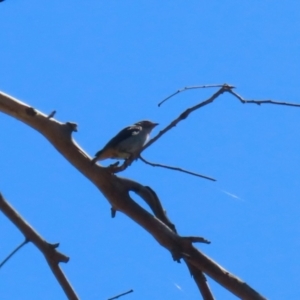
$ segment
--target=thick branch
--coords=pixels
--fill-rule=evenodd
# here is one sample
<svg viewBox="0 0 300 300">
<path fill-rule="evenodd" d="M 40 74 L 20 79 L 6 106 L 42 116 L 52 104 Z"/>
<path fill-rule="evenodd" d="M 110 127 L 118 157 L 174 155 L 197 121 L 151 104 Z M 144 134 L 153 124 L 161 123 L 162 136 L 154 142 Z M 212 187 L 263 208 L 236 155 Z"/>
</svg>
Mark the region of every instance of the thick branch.
<svg viewBox="0 0 300 300">
<path fill-rule="evenodd" d="M 192 246 L 190 241 L 180 237 L 161 221 L 146 211 L 130 198 L 128 189 L 122 178 L 119 178 L 104 168 L 97 165 L 91 166 L 90 161 L 90 157 L 71 139 L 71 134 L 75 127 L 68 123 L 61 123 L 52 118 L 47 118 L 47 115 L 41 113 L 25 104 L 14 99 L 0 92 L 0 111 L 12 116 L 22 121 L 42 133 L 65 158 L 83 174 L 95 184 L 104 195 L 115 210 L 121 211 L 140 225 L 154 237 L 162 246 L 166 248 L 172 253 L 179 253 L 191 264 L 215 280 L 241 299 L 258 300 L 265 299 L 252 289 L 246 284 L 232 275 Z M 163 131 L 161 131 L 157 137 L 151 140 L 147 147 L 171 128 L 175 126 L 181 120 L 175 120 Z M 199 107 L 210 103 L 227 89 L 222 88 L 204 103 L 198 105 Z M 182 116 L 183 119 L 193 110 L 189 109 Z"/>
<path fill-rule="evenodd" d="M 46 259 L 54 275 L 68 297 L 68 299 L 76 300 L 79 299 L 64 274 L 61 270 L 58 265 L 61 262 L 68 262 L 69 258 L 55 249 L 59 245 L 57 244 L 52 245 L 47 242 L 26 222 L 2 196 L 0 193 L 0 209 L 4 214 L 22 233 L 25 237 L 26 241 L 30 241 L 42 252 Z"/>
</svg>

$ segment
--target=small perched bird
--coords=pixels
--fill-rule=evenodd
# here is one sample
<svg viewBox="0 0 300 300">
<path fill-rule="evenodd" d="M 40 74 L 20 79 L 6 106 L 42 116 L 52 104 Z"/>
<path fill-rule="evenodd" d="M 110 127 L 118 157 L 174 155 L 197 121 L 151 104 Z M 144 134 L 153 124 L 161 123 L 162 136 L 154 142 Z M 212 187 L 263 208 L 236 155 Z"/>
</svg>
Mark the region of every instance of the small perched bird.
<svg viewBox="0 0 300 300">
<path fill-rule="evenodd" d="M 144 145 L 146 143 L 153 128 L 159 124 L 150 121 L 144 120 L 127 127 L 122 130 L 106 144 L 102 150 L 98 151 L 92 161 L 92 164 L 99 160 L 103 160 L 108 158 L 117 159 L 127 159 L 133 154 L 139 151 Z"/>
</svg>

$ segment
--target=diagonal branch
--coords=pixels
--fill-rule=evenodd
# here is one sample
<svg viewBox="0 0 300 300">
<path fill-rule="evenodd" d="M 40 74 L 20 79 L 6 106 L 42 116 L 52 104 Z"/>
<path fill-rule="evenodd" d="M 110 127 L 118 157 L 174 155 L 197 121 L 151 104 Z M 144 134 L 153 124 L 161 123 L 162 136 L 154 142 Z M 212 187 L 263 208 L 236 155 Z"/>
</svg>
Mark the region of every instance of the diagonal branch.
<svg viewBox="0 0 300 300">
<path fill-rule="evenodd" d="M 132 288 L 131 290 L 128 291 L 120 294 L 106 300 L 112 300 L 117 299 L 128 294 L 133 292 Z"/>
<path fill-rule="evenodd" d="M 193 86 L 189 86 L 182 88 L 178 90 L 161 101 L 158 105 L 159 106 L 160 106 L 169 99 L 182 92 L 194 89 L 211 88 L 215 88 L 217 87 L 222 88 L 222 87 L 227 84 L 210 84 L 212 85 L 207 85 Z M 234 86 L 230 86 L 231 88 L 235 88 Z"/>
<path fill-rule="evenodd" d="M 187 109 L 182 113 L 167 126 L 162 130 L 154 137 L 142 148 L 141 152 L 143 151 L 150 146 L 155 142 L 162 136 L 174 127 L 181 121 L 187 118 L 190 114 L 198 109 L 207 105 L 211 103 L 215 100 L 221 95 L 229 90 L 234 87 L 224 84 L 226 85 L 222 85 L 222 87 L 210 97 L 206 100 L 192 107 Z"/>
<path fill-rule="evenodd" d="M 174 120 L 167 126 L 162 130 L 146 144 L 144 146 L 139 152 L 134 155 L 129 159 L 125 160 L 125 162 L 120 166 L 116 167 L 111 170 L 115 173 L 116 173 L 120 172 L 124 170 L 129 166 L 130 166 L 133 161 L 139 157 L 141 153 L 155 142 L 162 136 L 174 127 L 181 121 L 185 119 L 189 116 L 189 114 L 198 109 L 213 102 L 216 99 L 222 94 L 228 90 L 235 87 L 229 85 L 223 84 L 220 89 L 209 98 L 206 100 L 190 108 L 189 108 L 182 113 Z"/>
<path fill-rule="evenodd" d="M 193 89 L 207 88 L 211 88 L 220 87 L 220 89 L 209 98 L 206 100 L 192 107 L 187 109 L 182 113 L 167 126 L 162 130 L 146 144 L 144 146 L 139 152 L 134 155 L 129 159 L 125 160 L 121 166 L 115 166 L 110 169 L 113 173 L 118 173 L 124 171 L 127 167 L 131 165 L 133 161 L 139 158 L 143 160 L 140 156 L 141 153 L 155 142 L 163 135 L 177 125 L 181 121 L 185 119 L 193 112 L 198 109 L 211 103 L 215 100 L 222 94 L 226 92 L 231 94 L 238 99 L 241 103 L 246 104 L 255 104 L 259 105 L 264 104 L 269 104 L 289 106 L 296 107 L 300 107 L 300 104 L 270 100 L 247 100 L 232 90 L 236 87 L 226 84 L 221 85 L 215 84 L 217 85 L 209 85 L 195 86 L 187 87 L 180 89 L 166 98 L 157 105 L 159 106 L 166 101 L 172 97 L 182 92 Z M 169 167 L 157 164 L 151 164 L 158 166 L 167 168 Z M 186 172 L 187 173 L 197 176 L 196 173 L 192 173 Z M 179 168 L 171 168 L 168 169 L 179 170 Z M 182 173 L 186 171 L 184 171 L 181 169 Z M 145 164 L 147 162 L 144 160 Z"/>
<path fill-rule="evenodd" d="M 190 273 L 194 280 L 203 298 L 203 300 L 213 300 L 216 298 L 214 298 L 209 286 L 206 278 L 202 271 L 199 270 L 188 262 L 187 260 L 184 260 L 187 265 L 188 269 L 189 269 Z"/>
<path fill-rule="evenodd" d="M 2 268 L 3 265 L 15 254 L 25 245 L 30 241 L 26 238 L 25 239 L 25 240 L 10 253 L 0 264 L 0 268 Z M 1 199 L 1 195 L 0 193 L 0 197 Z"/>
<path fill-rule="evenodd" d="M 22 232 L 25 237 L 25 242 L 29 241 L 33 243 L 43 254 L 53 273 L 69 299 L 75 300 L 79 299 L 71 285 L 68 281 L 64 274 L 61 270 L 58 265 L 61 261 L 65 263 L 69 261 L 69 257 L 68 257 L 54 249 L 58 247 L 58 244 L 50 244 L 43 239 L 14 209 L 3 197 L 0 193 L 0 209 L 7 218 Z"/>
<path fill-rule="evenodd" d="M 158 243 L 172 253 L 177 252 L 189 263 L 209 276 L 235 295 L 245 300 L 263 300 L 265 298 L 259 294 L 244 282 L 230 273 L 194 247 L 190 240 L 182 238 L 174 232 L 160 220 L 152 215 L 140 206 L 130 197 L 128 187 L 122 178 L 118 177 L 105 168 L 98 165 L 91 166 L 90 162 L 91 158 L 76 144 L 72 138 L 72 132 L 76 130 L 76 126 L 72 123 L 63 123 L 59 122 L 53 118 L 48 119 L 46 115 L 31 107 L 3 93 L 0 93 L 0 111 L 16 118 L 40 132 L 73 166 L 97 186 L 100 191 L 106 198 L 114 209 L 124 213 L 151 234 Z M 223 87 L 209 99 L 210 103 L 227 89 Z"/>
<path fill-rule="evenodd" d="M 145 163 L 154 167 L 160 167 L 164 168 L 178 171 L 192 175 L 198 177 L 206 179 L 213 181 L 216 181 L 216 179 L 203 175 L 194 172 L 188 171 L 178 167 L 174 167 L 162 164 L 154 163 L 150 162 L 145 159 L 140 155 L 139 158 Z"/>
<path fill-rule="evenodd" d="M 175 226 L 168 218 L 157 195 L 150 187 L 144 186 L 132 180 L 127 179 L 123 179 L 123 181 L 126 185 L 128 189 L 133 191 L 141 197 L 149 206 L 153 212 L 155 216 L 165 224 L 175 233 L 177 233 Z M 204 300 L 212 300 L 214 299 L 211 292 L 206 279 L 202 271 L 191 265 L 188 261 L 184 260 L 187 265 L 194 280 L 199 289 L 200 292 Z M 183 237 L 186 241 L 190 241 L 191 243 L 196 242 L 206 243 L 209 244 L 210 242 L 203 238 L 199 237 Z"/>
</svg>

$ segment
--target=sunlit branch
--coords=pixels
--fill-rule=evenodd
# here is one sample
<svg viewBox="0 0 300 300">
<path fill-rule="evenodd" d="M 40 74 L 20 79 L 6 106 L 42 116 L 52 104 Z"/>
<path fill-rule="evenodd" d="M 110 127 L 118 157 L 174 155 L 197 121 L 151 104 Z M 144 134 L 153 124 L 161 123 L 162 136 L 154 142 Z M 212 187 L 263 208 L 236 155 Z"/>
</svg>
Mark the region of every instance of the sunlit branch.
<svg viewBox="0 0 300 300">
<path fill-rule="evenodd" d="M 71 285 L 66 277 L 59 267 L 59 262 L 68 262 L 69 258 L 55 249 L 60 245 L 58 243 L 52 244 L 48 243 L 25 221 L 9 203 L 5 200 L 0 193 L 0 209 L 3 213 L 22 233 L 25 237 L 25 241 L 29 241 L 33 243 L 42 253 L 45 257 L 52 271 L 65 293 L 69 299 L 75 300 L 79 299 Z"/>
</svg>

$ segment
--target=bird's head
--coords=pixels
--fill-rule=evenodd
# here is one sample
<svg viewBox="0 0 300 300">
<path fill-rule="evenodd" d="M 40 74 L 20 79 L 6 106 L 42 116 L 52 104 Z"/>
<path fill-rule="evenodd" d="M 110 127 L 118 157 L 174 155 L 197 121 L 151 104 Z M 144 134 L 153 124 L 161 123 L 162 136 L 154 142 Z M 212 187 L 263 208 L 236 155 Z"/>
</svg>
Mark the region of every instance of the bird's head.
<svg viewBox="0 0 300 300">
<path fill-rule="evenodd" d="M 134 124 L 140 126 L 145 129 L 149 129 L 152 130 L 156 125 L 157 127 L 158 123 L 154 123 L 148 120 L 144 120 L 136 123 Z"/>
</svg>

